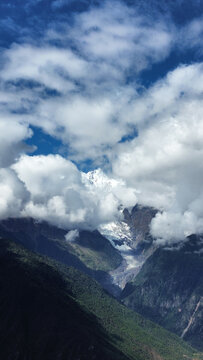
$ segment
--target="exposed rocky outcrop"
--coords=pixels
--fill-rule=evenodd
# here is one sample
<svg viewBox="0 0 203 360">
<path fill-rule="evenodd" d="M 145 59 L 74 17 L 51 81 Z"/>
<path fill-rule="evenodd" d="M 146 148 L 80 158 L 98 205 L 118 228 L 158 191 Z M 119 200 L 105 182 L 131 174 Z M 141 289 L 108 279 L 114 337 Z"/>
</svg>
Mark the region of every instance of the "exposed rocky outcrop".
<svg viewBox="0 0 203 360">
<path fill-rule="evenodd" d="M 125 305 L 152 319 L 168 329 L 176 333 L 196 347 L 203 349 L 203 264 L 202 241 L 201 237 L 195 236 L 191 236 L 185 244 L 181 247 L 176 247 L 168 249 L 160 248 L 146 261 L 136 278 L 132 281 L 128 283 L 122 293 L 122 300 Z"/>
<path fill-rule="evenodd" d="M 123 214 L 123 221 L 119 221 L 108 224 L 105 226 L 101 227 L 102 234 L 107 237 L 110 241 L 120 252 L 123 258 L 122 264 L 117 268 L 110 272 L 113 283 L 121 289 L 125 287 L 126 283 L 134 279 L 140 270 L 142 265 L 151 254 L 155 251 L 156 247 L 150 234 L 150 224 L 152 219 L 158 210 L 148 207 L 144 207 L 140 205 L 136 205 L 132 210 L 124 209 Z"/>
<path fill-rule="evenodd" d="M 157 212 L 157 210 L 153 208 L 139 205 L 136 205 L 130 212 L 128 209 L 124 209 L 124 218 L 126 223 L 127 223 L 131 230 L 133 239 L 133 245 L 132 243 L 133 248 L 135 248 L 137 253 L 146 253 L 151 248 L 152 242 L 152 238 L 150 234 L 150 225 L 151 221 L 155 216 Z"/>
</svg>

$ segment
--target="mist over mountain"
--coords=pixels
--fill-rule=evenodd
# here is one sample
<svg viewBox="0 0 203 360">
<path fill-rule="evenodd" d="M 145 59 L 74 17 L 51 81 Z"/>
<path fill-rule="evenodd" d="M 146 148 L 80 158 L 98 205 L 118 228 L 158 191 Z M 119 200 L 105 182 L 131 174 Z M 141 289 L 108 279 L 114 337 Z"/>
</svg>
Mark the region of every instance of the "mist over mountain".
<svg viewBox="0 0 203 360">
<path fill-rule="evenodd" d="M 1 220 L 0 225 L 0 242 L 5 237 L 28 249 L 58 261 L 63 266 L 72 266 L 98 281 L 107 291 L 120 300 L 128 307 L 174 332 L 196 348 L 202 351 L 202 307 L 201 300 L 203 295 L 202 280 L 203 265 L 202 260 L 202 237 L 192 236 L 187 241 L 169 247 L 157 246 L 150 234 L 150 221 L 157 214 L 155 209 L 140 206 L 136 206 L 130 211 L 125 208 L 123 221 L 113 223 L 101 229 L 106 238 L 97 231 L 84 231 L 77 232 L 60 229 L 45 222 L 40 222 L 30 218 Z"/>
<path fill-rule="evenodd" d="M 80 229 L 93 230 L 104 224 L 120 219 L 119 207 L 133 207 L 136 203 L 159 210 L 151 224 L 151 235 L 160 242 L 180 241 L 187 235 L 203 232 L 202 199 L 202 83 L 202 1 L 174 1 L 170 3 L 117 1 L 100 3 L 92 1 L 50 1 L 40 0 L 36 2 L 31 1 L 12 4 L 3 0 L 1 4 L 0 29 L 3 35 L 1 40 L 0 139 L 0 219 L 25 216 L 47 221 L 62 228 L 74 230 Z M 106 178 L 97 186 L 90 186 L 92 174 L 95 170 L 98 177 Z"/>
<path fill-rule="evenodd" d="M 1 276 L 0 309 L 5 316 L 0 325 L 5 360 L 48 358 L 51 353 L 55 329 L 59 329 L 62 336 L 53 351 L 54 358 L 87 359 L 113 359 L 114 353 L 116 359 L 165 360 L 196 359 L 197 355 L 180 338 L 202 351 L 202 304 L 203 164 L 203 2 L 188 0 L 158 1 L 106 0 L 102 2 L 95 0 L 1 0 L 0 5 L 0 242 L 2 260 L 2 271 L 6 271 L 8 278 Z M 127 306 L 177 334 L 179 339 L 128 310 Z M 96 286 L 95 280 L 110 294 L 126 306 L 121 306 L 110 297 L 101 304 L 107 293 Z M 60 280 L 65 270 L 71 285 L 67 293 Z M 59 263 L 59 275 L 55 276 L 46 261 Z M 37 332 L 40 322 L 35 323 L 39 309 L 45 324 L 38 336 Z M 20 283 L 20 277 L 26 289 L 25 295 L 32 303 L 23 302 L 23 287 Z M 73 335 L 67 322 L 69 317 L 74 321 Z M 123 316 L 136 318 L 135 322 L 121 320 Z M 82 280 L 98 296 L 83 287 Z M 111 311 L 102 311 L 102 306 L 110 306 Z M 53 313 L 53 318 L 46 313 L 46 301 L 48 310 Z M 68 353 L 67 344 L 72 346 L 73 353 Z M 76 293 L 72 292 L 75 282 L 78 286 Z M 78 296 L 80 287 L 85 299 Z M 92 323 L 95 331 L 88 335 Z M 10 271 L 13 267 L 17 270 L 16 276 Z M 5 305 L 11 296 L 10 308 Z M 50 334 L 43 333 L 50 325 Z M 32 341 L 32 334 L 37 344 L 37 349 Z M 17 291 L 16 304 L 12 299 Z M 18 336 L 15 344 L 13 339 L 16 332 Z M 164 340 L 158 338 L 162 330 Z M 11 279 L 12 286 L 10 290 L 8 284 Z M 75 270 L 66 270 L 71 265 Z M 75 315 L 71 318 L 71 307 Z M 81 329 L 78 324 L 81 315 Z M 12 328 L 12 316 L 15 320 Z M 57 298 L 62 308 L 58 307 Z"/>
</svg>

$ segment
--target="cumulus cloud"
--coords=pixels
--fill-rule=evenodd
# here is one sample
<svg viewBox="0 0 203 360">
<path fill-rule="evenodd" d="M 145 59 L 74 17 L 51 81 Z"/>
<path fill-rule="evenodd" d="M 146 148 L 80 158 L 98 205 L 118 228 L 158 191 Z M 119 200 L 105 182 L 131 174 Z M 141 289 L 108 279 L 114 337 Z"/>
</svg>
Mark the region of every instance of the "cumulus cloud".
<svg viewBox="0 0 203 360">
<path fill-rule="evenodd" d="M 178 68 L 148 90 L 138 102 L 133 104 L 135 121 L 137 121 L 139 136 L 133 140 L 118 147 L 112 164 L 114 173 L 125 179 L 130 186 L 135 186 L 139 192 L 137 196 L 140 203 L 153 206 L 163 211 L 155 217 L 152 223 L 152 235 L 166 240 L 172 239 L 176 240 L 192 233 L 202 231 L 203 216 L 201 202 L 203 189 L 202 184 L 203 169 L 202 165 L 203 147 L 203 114 L 202 101 L 203 89 L 202 85 L 203 75 L 203 64 L 197 64 Z"/>
<path fill-rule="evenodd" d="M 6 167 L 12 164 L 19 154 L 29 149 L 29 147 L 22 141 L 32 136 L 32 131 L 27 127 L 29 126 L 19 120 L 13 119 L 10 117 L 4 116 L 0 117 L 0 167 Z"/>
<path fill-rule="evenodd" d="M 166 24 L 160 20 L 152 26 L 152 19 L 149 17 L 144 17 L 137 13 L 135 8 L 126 6 L 123 2 L 105 2 L 98 8 L 94 8 L 87 12 L 80 14 L 76 19 L 76 26 L 71 33 L 75 38 L 79 39 L 78 44 L 79 47 L 87 57 L 92 57 L 110 62 L 116 63 L 116 66 L 120 66 L 125 69 L 133 65 L 134 69 L 140 70 L 146 67 L 153 62 L 159 61 L 168 55 L 172 44 L 173 34 L 169 30 Z"/>
<path fill-rule="evenodd" d="M 0 220 L 9 217 L 17 217 L 21 216 L 21 212 L 23 209 L 27 201 L 29 201 L 29 194 L 26 190 L 23 183 L 19 179 L 16 175 L 15 172 L 10 169 L 0 169 Z"/>
<path fill-rule="evenodd" d="M 13 86 L 8 90 L 5 85 L 4 91 L 7 108 L 7 117 L 14 117 L 19 123 L 19 111 L 24 124 L 37 126 L 50 135 L 58 138 L 69 147 L 72 158 L 83 160 L 90 158 L 98 158 L 107 153 L 108 148 L 118 142 L 128 131 L 128 126 L 120 115 L 124 110 L 131 97 L 136 91 L 129 86 L 122 86 L 122 72 L 108 64 L 98 65 L 94 63 L 88 62 L 67 49 L 59 49 L 50 46 L 46 48 L 23 45 L 13 47 L 5 53 L 6 64 L 0 76 L 3 83 L 14 82 Z M 56 96 L 45 97 L 43 93 L 47 88 L 58 92 Z M 25 89 L 26 83 L 29 88 Z"/>
<path fill-rule="evenodd" d="M 50 155 L 46 156 L 23 156 L 13 167 L 17 172 L 19 177 L 26 185 L 27 190 L 32 194 L 32 197 L 38 199 L 38 197 L 44 199 L 48 198 L 53 195 L 58 196 L 62 194 L 65 187 L 73 187 L 77 188 L 81 184 L 80 179 L 80 174 L 75 165 L 71 162 L 65 159 L 58 155 Z"/>
<path fill-rule="evenodd" d="M 124 182 L 115 179 L 111 179 L 100 170 L 93 173 L 81 173 L 73 163 L 58 155 L 38 156 L 30 156 L 24 155 L 12 166 L 21 181 L 29 194 L 29 198 L 21 211 L 21 215 L 33 217 L 40 220 L 45 220 L 65 229 L 79 228 L 82 229 L 95 229 L 101 224 L 119 219 L 120 215 L 119 208 L 123 202 L 123 206 L 133 206 L 136 201 L 136 195 L 133 189 L 126 187 Z M 94 177 L 96 177 L 95 181 L 90 180 Z M 97 179 L 102 183 L 97 183 Z"/>
<path fill-rule="evenodd" d="M 130 119 L 124 114 L 128 114 L 128 108 L 133 98 L 137 96 L 136 76 L 140 71 L 166 58 L 172 48 L 174 33 L 172 27 L 160 19 L 154 23 L 153 19 L 140 14 L 134 9 L 121 2 L 105 2 L 100 6 L 92 7 L 87 11 L 77 14 L 73 18 L 71 27 L 65 23 L 53 25 L 40 40 L 15 44 L 3 52 L 2 60 L 3 66 L 0 75 L 6 100 L 8 115 L 21 113 L 21 118 L 25 123 L 40 127 L 47 133 L 60 139 L 69 149 L 69 155 L 73 159 L 79 161 L 90 159 L 98 160 L 108 155 L 109 150 L 131 131 Z M 53 90 L 56 96 L 45 96 L 43 92 Z M 126 83 L 126 79 L 132 77 L 133 81 Z M 9 89 L 7 84 L 12 84 Z"/>
<path fill-rule="evenodd" d="M 151 225 L 151 234 L 161 242 L 177 241 L 192 232 L 201 232 L 203 219 L 202 206 L 203 190 L 201 181 L 203 174 L 202 162 L 203 148 L 203 111 L 202 107 L 203 81 L 203 63 L 180 66 L 147 89 L 143 85 L 141 79 L 142 72 L 165 60 L 173 50 L 178 54 L 189 49 L 197 50 L 201 43 L 202 18 L 195 19 L 177 29 L 170 17 L 143 13 L 139 7 L 128 6 L 124 3 L 116 1 L 112 3 L 106 1 L 100 5 L 91 7 L 87 10 L 73 15 L 71 19 L 71 26 L 64 21 L 51 23 L 41 39 L 27 38 L 1 51 L 0 90 L 0 184 L 1 193 L 0 217 L 13 216 L 31 216 L 51 222 L 66 229 L 95 228 L 104 223 L 118 220 L 120 204 L 129 207 L 139 203 L 156 207 L 160 210 Z M 38 156 L 21 155 L 29 150 L 23 141 L 32 136 L 31 125 L 40 128 L 47 134 L 61 140 L 68 150 L 69 160 L 58 155 Z M 72 160 L 80 164 L 90 159 L 97 166 L 103 166 L 109 171 L 106 175 L 100 170 L 90 174 L 81 173 Z M 52 5 L 59 8 L 69 1 L 52 1 Z"/>
<path fill-rule="evenodd" d="M 188 236 L 199 231 L 203 231 L 203 219 L 199 221 L 194 213 L 190 211 L 185 211 L 184 213 L 172 211 L 166 212 L 165 211 L 157 214 L 151 223 L 151 233 L 154 237 L 156 239 L 156 243 L 161 245 L 177 243 L 181 240 L 182 241 Z"/>
</svg>

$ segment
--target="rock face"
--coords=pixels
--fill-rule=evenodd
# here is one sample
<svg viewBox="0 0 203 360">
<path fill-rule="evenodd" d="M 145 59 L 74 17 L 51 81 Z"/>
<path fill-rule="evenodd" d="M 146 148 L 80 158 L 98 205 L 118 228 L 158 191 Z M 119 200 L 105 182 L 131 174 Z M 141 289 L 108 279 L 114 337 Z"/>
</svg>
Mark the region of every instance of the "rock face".
<svg viewBox="0 0 203 360">
<path fill-rule="evenodd" d="M 128 209 L 124 209 L 124 212 L 125 220 L 132 229 L 137 236 L 140 235 L 141 238 L 144 239 L 149 235 L 149 226 L 152 219 L 156 214 L 157 210 L 153 208 L 139 205 L 135 205 L 137 206 L 134 206 L 130 213 Z"/>
<path fill-rule="evenodd" d="M 127 284 L 121 295 L 122 301 L 126 306 L 155 321 L 170 330 L 174 332 L 197 348 L 203 350 L 203 250 L 203 245 L 202 238 L 197 236 L 191 236 L 185 244 L 180 248 L 172 248 L 168 249 L 158 248 L 155 252 L 145 263 L 135 279 Z"/>
<path fill-rule="evenodd" d="M 114 270 L 110 272 L 114 284 L 118 286 L 121 290 L 125 287 L 126 283 L 132 280 L 137 275 L 146 259 L 155 251 L 155 247 L 153 243 L 153 239 L 150 235 L 150 224 L 157 211 L 153 208 L 137 205 L 130 211 L 124 208 L 123 215 L 123 221 L 114 222 L 102 227 L 100 230 L 104 236 L 108 238 L 115 248 L 119 250 L 123 258 L 122 264 Z"/>
<path fill-rule="evenodd" d="M 124 218 L 126 223 L 127 223 L 131 230 L 133 237 L 134 241 L 132 246 L 136 249 L 137 254 L 144 253 L 145 253 L 151 248 L 152 242 L 152 238 L 150 234 L 150 224 L 153 217 L 155 217 L 157 210 L 149 207 L 139 206 L 141 205 L 136 205 L 131 211 L 130 213 L 128 209 L 124 209 Z"/>
</svg>

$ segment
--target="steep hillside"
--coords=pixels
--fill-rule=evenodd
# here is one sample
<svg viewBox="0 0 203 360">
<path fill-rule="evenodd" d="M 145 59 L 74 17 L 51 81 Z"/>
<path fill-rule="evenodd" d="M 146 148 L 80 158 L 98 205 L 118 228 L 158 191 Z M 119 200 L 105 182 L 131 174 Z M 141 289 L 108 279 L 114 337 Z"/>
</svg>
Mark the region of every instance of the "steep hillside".
<svg viewBox="0 0 203 360">
<path fill-rule="evenodd" d="M 165 360 L 200 359 L 201 355 L 195 354 L 193 350 L 180 339 L 147 320 L 127 309 L 105 293 L 96 282 L 73 268 L 69 268 L 29 252 L 13 242 L 0 239 L 0 308 L 1 312 L 0 333 L 0 354 L 2 359 L 16 360 L 27 359 L 37 360 L 90 359 L 145 360 L 160 359 Z"/>
<path fill-rule="evenodd" d="M 108 240 L 97 231 L 90 232 L 88 231 L 81 231 L 78 238 L 74 241 L 69 243 L 69 251 L 75 255 L 88 267 L 94 270 L 106 271 L 107 272 L 112 270 L 118 267 L 121 263 L 122 259 L 119 251 L 114 248 Z"/>
<path fill-rule="evenodd" d="M 136 278 L 131 282 L 127 284 L 121 295 L 123 303 L 130 308 L 135 310 L 160 324 L 170 330 L 176 333 L 194 346 L 203 350 L 203 262 L 202 239 L 196 236 L 191 236 L 182 248 L 158 249 L 145 263 Z"/>
<path fill-rule="evenodd" d="M 84 360 L 103 359 L 126 359 L 111 343 L 106 332 L 99 324 L 95 317 L 86 311 L 76 302 L 61 275 L 53 266 L 50 266 L 40 258 L 20 248 L 13 243 L 4 240 L 0 240 L 0 309 L 1 313 L 0 330 L 0 358 L 6 360 L 30 360 L 80 359 Z"/>
<path fill-rule="evenodd" d="M 101 285 L 108 287 L 111 282 L 111 277 L 106 273 L 120 265 L 122 258 L 118 250 L 115 249 L 108 240 L 97 231 L 92 232 L 86 231 L 81 231 L 75 241 L 67 241 L 65 237 L 67 233 L 67 231 L 60 229 L 45 222 L 38 222 L 30 218 L 22 218 L 20 219 L 8 219 L 0 222 L 0 237 L 7 237 L 23 245 L 28 249 L 50 257 L 67 265 L 72 266 L 95 278 L 103 284 Z"/>
</svg>

